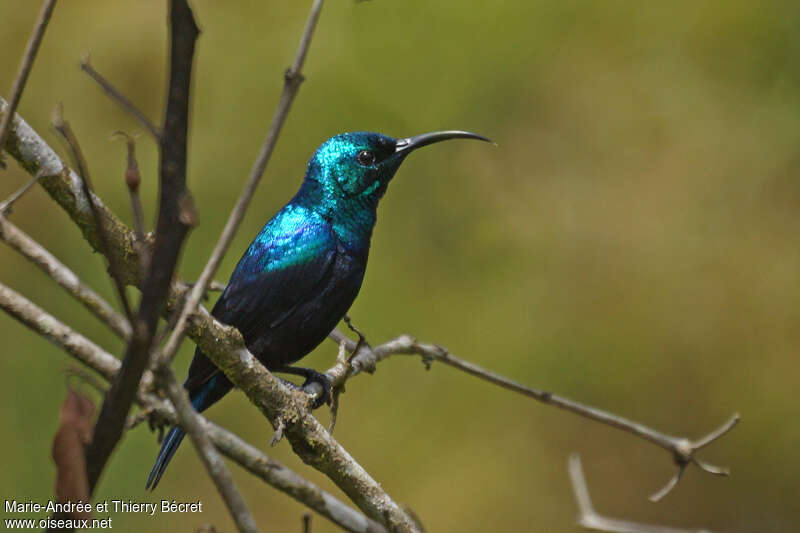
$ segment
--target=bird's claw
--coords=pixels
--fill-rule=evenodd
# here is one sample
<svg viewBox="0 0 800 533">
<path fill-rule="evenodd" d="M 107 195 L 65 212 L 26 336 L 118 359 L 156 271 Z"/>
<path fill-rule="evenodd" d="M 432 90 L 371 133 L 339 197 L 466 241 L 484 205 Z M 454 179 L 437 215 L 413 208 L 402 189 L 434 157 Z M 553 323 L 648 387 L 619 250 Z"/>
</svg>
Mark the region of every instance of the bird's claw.
<svg viewBox="0 0 800 533">
<path fill-rule="evenodd" d="M 302 390 L 311 397 L 317 392 L 311 386 L 317 383 L 322 389 L 322 394 L 315 398 L 311 406 L 312 410 L 320 407 L 324 404 L 330 405 L 331 401 L 331 393 L 332 385 L 330 379 L 327 375 L 308 368 L 288 367 L 282 367 L 278 372 L 286 373 L 306 377 L 302 386 L 298 386 L 290 382 L 283 380 L 293 388 Z"/>
<path fill-rule="evenodd" d="M 315 383 L 320 385 L 322 388 L 322 394 L 321 394 L 315 398 L 312 404 L 312 409 L 316 409 L 325 404 L 330 405 L 332 396 L 331 395 L 332 387 L 330 379 L 327 375 L 311 370 L 310 371 L 301 389 L 306 390 L 309 386 Z"/>
</svg>

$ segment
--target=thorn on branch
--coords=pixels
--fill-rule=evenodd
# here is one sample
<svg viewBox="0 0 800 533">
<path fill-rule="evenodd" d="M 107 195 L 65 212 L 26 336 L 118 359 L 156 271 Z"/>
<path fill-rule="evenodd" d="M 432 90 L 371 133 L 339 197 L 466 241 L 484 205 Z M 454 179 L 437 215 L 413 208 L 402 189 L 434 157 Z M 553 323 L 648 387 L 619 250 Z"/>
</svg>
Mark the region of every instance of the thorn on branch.
<svg viewBox="0 0 800 533">
<path fill-rule="evenodd" d="M 697 451 L 719 439 L 732 430 L 741 419 L 737 412 L 723 424 L 706 435 L 694 441 L 687 439 L 675 439 L 673 445 L 673 459 L 677 466 L 677 471 L 661 489 L 648 498 L 653 502 L 658 502 L 671 492 L 677 485 L 689 465 L 694 464 L 707 473 L 719 476 L 727 476 L 731 473 L 728 468 L 715 466 L 697 459 L 694 455 Z"/>
<path fill-rule="evenodd" d="M 657 525 L 645 524 L 606 517 L 596 512 L 593 506 L 583 472 L 580 458 L 578 454 L 573 454 L 569 456 L 568 470 L 576 502 L 579 510 L 578 525 L 589 530 L 619 533 L 711 533 L 706 530 L 695 530 L 681 529 Z"/>
</svg>

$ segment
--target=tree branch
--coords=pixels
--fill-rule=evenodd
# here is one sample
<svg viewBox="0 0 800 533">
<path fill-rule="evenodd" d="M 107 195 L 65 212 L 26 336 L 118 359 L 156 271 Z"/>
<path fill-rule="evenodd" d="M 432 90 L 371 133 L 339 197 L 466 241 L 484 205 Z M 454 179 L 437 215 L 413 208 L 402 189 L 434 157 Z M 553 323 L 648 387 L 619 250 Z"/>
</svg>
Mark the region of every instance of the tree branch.
<svg viewBox="0 0 800 533">
<path fill-rule="evenodd" d="M 116 311 L 92 289 L 81 281 L 73 272 L 56 258 L 46 249 L 10 222 L 0 212 L 0 239 L 29 260 L 49 276 L 59 285 L 72 295 L 86 308 L 105 323 L 118 335 L 125 340 L 130 339 L 131 331 L 129 322 L 120 314 Z"/>
<path fill-rule="evenodd" d="M 170 31 L 170 76 L 163 132 L 160 142 L 160 200 L 154 250 L 148 269 L 148 275 L 142 287 L 142 296 L 121 370 L 111 387 L 98 418 L 92 443 L 87 453 L 87 467 L 90 486 L 94 489 L 104 466 L 122 434 L 126 417 L 136 394 L 141 377 L 149 362 L 151 349 L 159 319 L 183 242 L 189 230 L 186 214 L 190 200 L 186 185 L 186 173 L 189 96 L 195 41 L 199 32 L 186 0 L 172 0 L 169 9 Z"/>
<path fill-rule="evenodd" d="M 319 513 L 347 531 L 362 533 L 385 533 L 383 526 L 352 509 L 330 494 L 300 476 L 280 463 L 268 457 L 239 437 L 215 424 L 203 419 L 208 437 L 222 453 L 270 485 Z M 118 359 L 37 306 L 18 293 L 0 283 L 0 308 L 42 337 L 47 339 L 76 359 L 108 380 L 112 382 L 122 366 Z M 172 406 L 153 395 L 140 393 L 137 400 L 145 409 L 162 417 L 172 424 L 178 424 L 178 418 Z M 149 374 L 145 374 L 143 389 L 148 388 Z"/>
<path fill-rule="evenodd" d="M 65 210 L 94 250 L 100 252 L 104 249 L 100 240 L 99 232 L 80 177 L 64 163 L 56 153 L 22 118 L 15 114 L 8 132 L 5 148 L 30 175 L 38 178 L 38 182 L 53 199 Z M 92 195 L 96 207 L 108 238 L 106 253 L 114 257 L 120 268 L 119 273 L 123 282 L 128 285 L 137 285 L 144 276 L 140 267 L 139 254 L 133 232 L 104 206 L 100 199 Z M 0 112 L 4 117 L 9 115 L 7 102 L 0 96 Z"/>
<path fill-rule="evenodd" d="M 12 87 L 9 111 L 0 120 L 0 168 L 5 168 L 5 164 L 2 156 L 2 147 L 4 146 L 14 112 L 15 112 L 20 100 L 29 74 L 43 37 L 46 28 L 55 6 L 56 0 L 45 0 L 43 3 L 35 24 L 33 32 L 28 42 L 16 77 Z"/>
<path fill-rule="evenodd" d="M 188 316 L 196 309 L 204 295 L 208 285 L 212 280 L 244 216 L 262 176 L 270 159 L 281 130 L 295 97 L 304 78 L 301 72 L 324 0 L 314 0 L 294 61 L 284 76 L 284 86 L 268 132 L 250 175 L 210 257 L 201 274 L 195 283 L 181 311 L 175 327 L 163 350 L 165 361 L 171 361 L 178 349 L 183 338 Z"/>
<path fill-rule="evenodd" d="M 0 282 L 0 308 L 19 321 L 55 345 L 63 349 L 72 356 L 110 381 L 114 379 L 121 365 L 119 360 L 45 311 L 23 296 Z"/>
<path fill-rule="evenodd" d="M 344 335 L 336 328 L 329 337 L 335 342 L 344 343 L 348 350 L 355 353 L 348 359 L 341 360 L 326 372 L 335 388 L 339 388 L 349 379 L 363 371 L 374 372 L 377 363 L 393 355 L 420 355 L 427 368 L 435 360 L 494 384 L 547 404 L 567 410 L 584 417 L 635 435 L 671 452 L 679 470 L 665 487 L 651 497 L 651 501 L 657 501 L 674 489 L 688 464 L 695 464 L 703 470 L 714 475 L 729 475 L 728 470 L 702 462 L 694 456 L 697 451 L 725 435 L 740 421 L 739 415 L 735 414 L 719 428 L 695 441 L 682 437 L 677 437 L 660 432 L 645 425 L 606 411 L 571 400 L 540 389 L 532 388 L 454 356 L 445 348 L 439 345 L 421 343 L 409 335 L 403 335 L 372 348 L 365 342 L 357 343 Z M 321 387 L 313 383 L 314 393 L 321 394 Z"/>
<path fill-rule="evenodd" d="M 238 530 L 242 532 L 257 532 L 258 528 L 243 499 L 227 467 L 208 436 L 204 420 L 195 410 L 191 403 L 185 390 L 179 385 L 170 369 L 164 365 L 160 365 L 157 374 L 176 411 L 179 424 L 190 437 L 205 467 L 216 486 L 237 526 Z"/>
<path fill-rule="evenodd" d="M 290 421 L 287 436 L 296 452 L 304 461 L 325 474 L 350 497 L 359 508 L 375 521 L 388 524 L 391 528 L 419 531 L 412 520 L 368 473 L 334 440 L 305 409 L 306 397 L 292 392 L 263 367 L 246 348 L 237 331 L 214 320 L 205 309 L 199 307 L 197 312 L 190 316 L 187 333 L 203 351 L 267 416 L 275 428 L 279 417 Z M 66 166 L 47 144 L 20 117 L 15 117 L 7 144 L 8 150 L 29 173 L 35 173 L 41 168 L 45 169 L 40 184 L 73 219 L 92 247 L 99 251 L 95 228 L 80 191 L 80 178 Z M 97 201 L 110 236 L 109 253 L 116 254 L 120 265 L 127 265 L 120 270 L 126 282 L 137 286 L 143 278 L 133 232 Z M 183 303 L 186 287 L 174 284 L 169 293 L 166 312 L 171 312 Z M 4 109 L 4 103 L 0 98 L 0 109 Z"/>
<path fill-rule="evenodd" d="M 34 174 L 41 168 L 45 168 L 45 175 L 39 182 L 76 222 L 89 243 L 97 249 L 94 228 L 86 222 L 79 198 L 68 192 L 75 189 L 74 183 L 78 178 L 64 166 L 47 145 L 21 118 L 16 117 L 8 143 L 8 150 L 30 174 Z M 187 333 L 204 351 L 215 352 L 215 363 L 229 358 L 232 365 L 236 365 L 237 354 L 244 354 L 243 365 L 255 365 L 240 339 L 235 341 L 231 329 L 215 322 L 201 306 L 197 312 L 190 316 Z M 363 371 L 373 371 L 375 363 L 393 354 L 408 354 L 415 342 L 411 337 L 401 337 L 369 352 L 367 347 L 363 347 L 350 360 L 349 368 L 338 364 L 327 372 L 337 385 Z M 138 279 L 138 257 L 131 244 L 134 240 L 131 230 L 103 208 L 105 218 L 104 223 L 114 228 L 111 252 L 127 259 L 119 263 L 129 268 L 123 270 L 129 277 L 129 282 L 135 284 Z M 174 284 L 169 296 L 168 307 L 173 310 L 182 303 L 186 288 Z M 640 437 L 639 429 L 645 428 L 648 435 L 656 435 L 660 433 L 645 426 L 623 419 L 623 426 L 609 423 Z M 441 348 L 434 345 L 426 345 L 428 354 L 434 361 L 438 355 L 443 363 L 450 364 L 455 361 L 454 356 L 443 357 L 439 353 Z M 659 442 L 667 443 L 667 449 L 672 453 L 675 436 Z M 554 397 L 539 390 L 543 402 Z M 272 385 L 278 388 L 277 394 L 288 394 L 279 384 Z M 347 339 L 349 350 L 355 348 L 355 342 Z M 513 386 L 526 387 L 512 381 Z M 0 108 L 5 107 L 0 99 Z M 246 388 L 233 380 L 241 388 Z"/>
</svg>

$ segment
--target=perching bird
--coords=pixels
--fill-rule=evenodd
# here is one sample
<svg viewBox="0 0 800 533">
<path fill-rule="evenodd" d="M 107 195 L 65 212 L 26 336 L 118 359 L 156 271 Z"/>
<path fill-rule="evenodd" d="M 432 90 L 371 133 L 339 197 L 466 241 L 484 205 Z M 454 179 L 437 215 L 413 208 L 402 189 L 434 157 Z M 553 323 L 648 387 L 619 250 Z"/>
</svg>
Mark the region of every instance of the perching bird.
<svg viewBox="0 0 800 533">
<path fill-rule="evenodd" d="M 417 148 L 448 139 L 467 138 L 490 141 L 483 136 L 461 131 L 441 131 L 400 139 L 369 132 L 345 133 L 332 137 L 319 147 L 309 162 L 303 183 L 293 198 L 262 228 L 238 263 L 226 288 L 212 310 L 212 315 L 221 322 L 238 328 L 248 348 L 269 370 L 305 376 L 307 382 L 318 381 L 326 391 L 316 407 L 326 400 L 330 390 L 330 382 L 324 375 L 312 370 L 287 366 L 302 358 L 320 344 L 344 316 L 358 294 L 364 275 L 378 203 L 405 157 Z M 201 351 L 196 349 L 184 386 L 196 411 L 202 412 L 231 390 L 233 385 Z M 165 438 L 145 488 L 155 488 L 184 436 L 181 428 L 173 427 Z"/>
</svg>

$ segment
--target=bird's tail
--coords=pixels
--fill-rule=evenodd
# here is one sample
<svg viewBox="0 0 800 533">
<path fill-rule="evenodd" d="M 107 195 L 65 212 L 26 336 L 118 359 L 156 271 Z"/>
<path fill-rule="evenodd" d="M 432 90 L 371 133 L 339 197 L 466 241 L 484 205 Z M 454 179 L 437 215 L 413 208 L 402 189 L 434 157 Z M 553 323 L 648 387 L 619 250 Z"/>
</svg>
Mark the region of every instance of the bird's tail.
<svg viewBox="0 0 800 533">
<path fill-rule="evenodd" d="M 161 478 L 168 464 L 172 458 L 185 435 L 182 429 L 178 427 L 173 427 L 169 432 L 162 444 L 161 448 L 155 463 L 148 477 L 145 488 L 154 490 Z"/>
<path fill-rule="evenodd" d="M 178 427 L 173 427 L 163 442 L 159 454 L 146 482 L 146 489 L 155 489 L 161 478 L 168 464 L 177 450 L 185 435 L 184 431 Z M 201 386 L 199 390 L 190 393 L 191 402 L 196 411 L 200 413 L 204 411 L 223 396 L 232 388 L 232 384 L 220 373 L 213 376 Z"/>
</svg>

